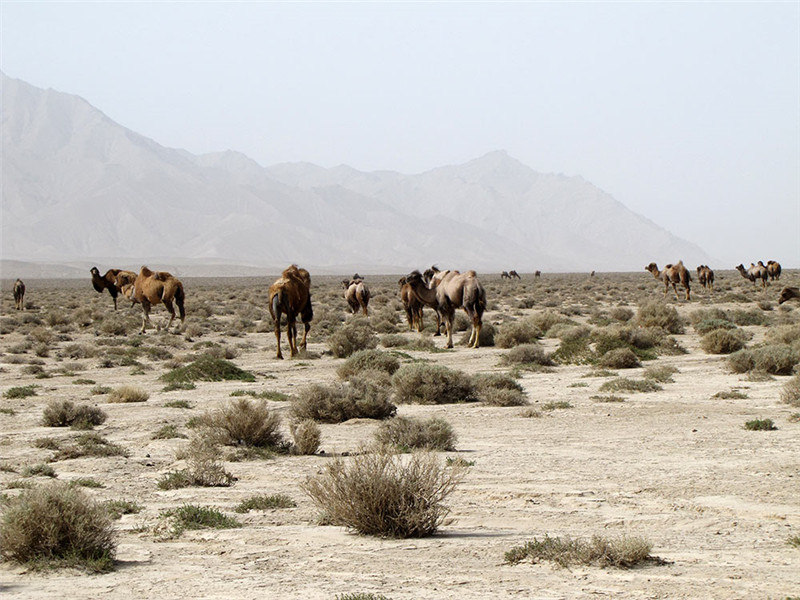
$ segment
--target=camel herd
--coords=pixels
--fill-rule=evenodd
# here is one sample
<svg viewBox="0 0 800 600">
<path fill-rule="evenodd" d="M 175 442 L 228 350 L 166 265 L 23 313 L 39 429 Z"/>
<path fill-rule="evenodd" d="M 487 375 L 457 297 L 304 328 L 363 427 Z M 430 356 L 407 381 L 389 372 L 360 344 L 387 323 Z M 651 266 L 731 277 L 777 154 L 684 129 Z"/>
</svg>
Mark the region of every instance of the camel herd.
<svg viewBox="0 0 800 600">
<path fill-rule="evenodd" d="M 417 270 L 399 279 L 400 295 L 410 330 L 423 331 L 423 307 L 434 309 L 437 321 L 436 336 L 440 335 L 443 323 L 447 337 L 446 348 L 453 348 L 453 323 L 456 310 L 463 309 L 473 324 L 468 344 L 471 348 L 479 348 L 483 314 L 486 309 L 486 293 L 474 271 L 441 270 L 434 265 L 423 273 Z M 181 325 L 185 322 L 185 294 L 182 282 L 168 272 L 154 271 L 143 265 L 139 273 L 118 269 L 110 269 L 102 276 L 96 266 L 90 269 L 92 285 L 99 294 L 108 289 L 117 311 L 117 299 L 120 293 L 133 304 L 140 304 L 143 311 L 141 334 L 151 325 L 149 315 L 153 305 L 163 304 L 170 315 L 166 330 L 172 325 L 176 315 L 173 304 L 177 306 Z M 298 354 L 296 321 L 299 316 L 305 328 L 299 348 L 305 349 L 313 315 L 310 287 L 311 279 L 307 270 L 291 264 L 269 288 L 269 310 L 273 320 L 277 346 L 276 358 L 282 359 L 280 321 L 286 315 L 288 340 L 292 358 Z M 690 273 L 681 260 L 660 270 L 654 261 L 644 268 L 656 279 L 664 283 L 666 296 L 671 285 L 678 301 L 677 284 L 684 288 L 686 301 L 690 300 Z M 362 276 L 355 274 L 352 278 L 343 280 L 344 297 L 353 314 L 360 312 L 367 316 L 371 294 Z M 736 267 L 743 277 L 766 288 L 769 280 L 779 280 L 782 268 L 778 262 L 770 260 L 765 264 L 761 261 L 747 269 L 741 264 Z M 710 292 L 714 290 L 714 271 L 705 264 L 696 268 L 699 283 Z M 16 310 L 24 310 L 25 284 L 18 278 L 12 287 Z M 800 298 L 800 288 L 786 287 L 780 292 L 779 303 Z M 501 279 L 522 279 L 515 270 L 501 272 Z M 536 271 L 533 277 L 540 277 L 540 271 Z"/>
</svg>

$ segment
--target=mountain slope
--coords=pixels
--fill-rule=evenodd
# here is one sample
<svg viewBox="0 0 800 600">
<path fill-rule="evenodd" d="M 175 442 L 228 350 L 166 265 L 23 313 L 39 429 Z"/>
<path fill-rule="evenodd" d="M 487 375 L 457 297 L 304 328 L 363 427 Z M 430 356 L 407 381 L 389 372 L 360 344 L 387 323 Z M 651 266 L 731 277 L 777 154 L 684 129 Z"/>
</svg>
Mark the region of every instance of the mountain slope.
<svg viewBox="0 0 800 600">
<path fill-rule="evenodd" d="M 3 259 L 64 261 L 82 259 L 112 262 L 114 258 L 137 256 L 147 259 L 223 260 L 275 269 L 294 261 L 335 270 L 337 266 L 363 265 L 360 269 L 415 268 L 436 262 L 457 268 L 535 270 L 638 269 L 648 261 L 709 261 L 702 251 L 638 216 L 581 178 L 539 174 L 499 151 L 461 165 L 444 167 L 414 176 L 390 172 L 363 173 L 345 166 L 328 169 L 302 163 L 264 168 L 248 157 L 232 151 L 196 156 L 186 151 L 167 148 L 123 127 L 79 97 L 33 86 L 2 75 L 2 253 Z"/>
</svg>

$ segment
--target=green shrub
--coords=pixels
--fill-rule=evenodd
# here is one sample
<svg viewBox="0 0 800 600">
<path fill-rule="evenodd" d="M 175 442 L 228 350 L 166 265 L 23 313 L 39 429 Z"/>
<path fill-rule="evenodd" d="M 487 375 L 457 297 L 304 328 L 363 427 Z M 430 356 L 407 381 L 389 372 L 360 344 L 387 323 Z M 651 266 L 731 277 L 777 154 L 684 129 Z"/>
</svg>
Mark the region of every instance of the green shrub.
<svg viewBox="0 0 800 600">
<path fill-rule="evenodd" d="M 292 508 L 298 506 L 291 498 L 284 494 L 275 494 L 273 495 L 255 495 L 239 503 L 233 510 L 238 513 L 246 513 L 252 510 L 265 510 L 287 508 Z"/>
<path fill-rule="evenodd" d="M 515 406 L 526 405 L 528 402 L 522 387 L 517 381 L 507 374 L 493 373 L 479 374 L 473 377 L 473 381 L 476 397 L 480 400 L 490 405 L 499 406 Z"/>
<path fill-rule="evenodd" d="M 555 325 L 564 324 L 574 325 L 575 322 L 552 310 L 549 310 L 532 315 L 528 320 L 545 335 L 552 335 L 550 331 Z"/>
<path fill-rule="evenodd" d="M 621 347 L 610 350 L 604 354 L 597 360 L 597 364 L 602 367 L 615 369 L 634 368 L 642 366 L 637 356 L 630 348 L 625 347 Z"/>
<path fill-rule="evenodd" d="M 70 440 L 66 445 L 60 446 L 58 450 L 51 460 L 56 461 L 71 459 L 89 456 L 101 457 L 120 456 L 126 457 L 130 454 L 124 448 L 116 444 L 110 442 L 105 438 L 94 432 L 82 434 Z"/>
<path fill-rule="evenodd" d="M 377 347 L 378 339 L 366 319 L 358 318 L 354 318 L 337 329 L 328 337 L 327 343 L 333 355 L 338 358 L 345 358 L 360 350 L 372 349 Z"/>
<path fill-rule="evenodd" d="M 736 329 L 737 325 L 726 319 L 705 319 L 693 325 L 697 334 L 703 335 L 715 330 L 726 329 Z"/>
<path fill-rule="evenodd" d="M 744 426 L 745 430 L 765 430 L 769 431 L 774 430 L 778 430 L 771 419 L 754 419 L 746 422 Z"/>
<path fill-rule="evenodd" d="M 106 421 L 107 415 L 99 408 L 86 405 L 82 405 L 76 406 L 73 402 L 66 400 L 59 401 L 53 400 L 45 407 L 42 417 L 42 425 L 49 427 L 64 427 L 71 426 L 77 429 L 89 429 Z"/>
<path fill-rule="evenodd" d="M 6 398 L 23 398 L 37 395 L 36 388 L 39 386 L 33 385 L 28 385 L 26 386 L 22 386 L 12 387 L 5 391 L 3 395 Z"/>
<path fill-rule="evenodd" d="M 658 301 L 650 301 L 640 304 L 635 320 L 637 325 L 641 327 L 659 327 L 670 333 L 675 334 L 683 333 L 684 329 L 684 324 L 677 311 L 674 307 L 662 303 Z"/>
<path fill-rule="evenodd" d="M 364 379 L 352 379 L 349 384 L 337 385 L 327 385 L 313 384 L 302 389 L 296 398 L 292 400 L 292 413 L 297 420 L 311 419 L 318 422 L 331 423 L 339 423 L 355 418 L 385 419 L 396 414 L 396 406 L 389 401 L 390 393 L 388 389 Z"/>
<path fill-rule="evenodd" d="M 215 508 L 187 504 L 177 508 L 164 511 L 161 514 L 162 518 L 172 521 L 171 530 L 172 535 L 179 535 L 186 530 L 193 530 L 206 528 L 221 529 L 239 528 L 243 525 L 234 518 L 225 515 Z"/>
<path fill-rule="evenodd" d="M 791 375 L 794 368 L 800 361 L 800 350 L 796 350 L 792 346 L 783 344 L 771 344 L 747 349 L 742 349 L 731 354 L 728 358 L 728 362 L 732 371 L 736 373 L 743 373 L 751 371 L 761 372 L 776 375 Z"/>
<path fill-rule="evenodd" d="M 120 519 L 123 514 L 138 514 L 143 508 L 141 505 L 134 501 L 120 499 L 115 500 L 109 500 L 104 502 L 103 505 L 110 517 L 115 520 Z"/>
<path fill-rule="evenodd" d="M 522 320 L 507 322 L 502 324 L 495 336 L 495 344 L 501 348 L 511 348 L 523 344 L 533 343 L 543 336 L 543 332 L 535 324 L 532 319 L 520 319 Z"/>
<path fill-rule="evenodd" d="M 402 366 L 392 377 L 392 385 L 394 389 L 396 402 L 402 403 L 438 404 L 468 402 L 476 400 L 474 387 L 470 377 L 461 371 L 457 371 L 438 365 L 416 363 Z"/>
<path fill-rule="evenodd" d="M 554 562 L 562 567 L 567 567 L 574 564 L 591 565 L 606 567 L 630 568 L 643 562 L 657 560 L 649 554 L 653 546 L 641 537 L 626 537 L 611 539 L 595 536 L 589 541 L 546 536 L 541 541 L 535 538 L 521 546 L 515 547 L 505 553 L 505 563 L 516 564 L 527 559 L 536 562 L 546 560 Z"/>
<path fill-rule="evenodd" d="M 662 387 L 653 381 L 644 379 L 638 380 L 620 377 L 604 382 L 599 389 L 600 391 L 623 392 L 650 392 L 659 391 L 663 389 Z"/>
<path fill-rule="evenodd" d="M 715 329 L 705 334 L 701 339 L 700 344 L 703 350 L 709 354 L 729 354 L 743 348 L 745 344 L 744 340 L 741 335 L 734 331 L 730 331 L 725 329 Z"/>
<path fill-rule="evenodd" d="M 337 372 L 340 378 L 347 379 L 354 375 L 358 374 L 367 369 L 384 371 L 390 375 L 397 371 L 400 367 L 400 362 L 396 357 L 389 353 L 374 349 L 358 351 L 349 356 L 345 362 L 337 368 Z"/>
<path fill-rule="evenodd" d="M 398 416 L 383 422 L 374 435 L 379 444 L 391 446 L 397 450 L 406 451 L 413 449 L 420 449 L 450 451 L 454 450 L 457 437 L 451 425 L 446 420 L 436 417 L 425 419 Z"/>
<path fill-rule="evenodd" d="M 731 310 L 729 317 L 736 325 L 745 326 L 765 325 L 768 321 L 768 317 L 762 312 L 753 310 L 751 311 L 747 311 L 739 309 Z"/>
<path fill-rule="evenodd" d="M 303 488 L 331 524 L 344 526 L 365 535 L 399 538 L 432 536 L 445 521 L 450 509 L 443 503 L 465 476 L 466 468 L 461 466 L 445 467 L 431 453 L 415 453 L 407 460 L 388 452 L 380 451 L 375 453 L 363 453 L 351 458 L 348 463 L 338 457 L 327 464 L 323 473 L 304 482 Z"/>
<path fill-rule="evenodd" d="M 116 545 L 116 534 L 104 507 L 94 502 L 79 489 L 58 482 L 23 491 L 19 496 L 10 499 L 0 521 L 0 553 L 4 559 L 31 566 L 57 566 L 80 567 L 92 572 L 105 572 L 113 568 Z"/>
<path fill-rule="evenodd" d="M 204 354 L 188 365 L 171 370 L 160 377 L 162 381 L 169 383 L 200 381 L 213 381 L 238 380 L 251 382 L 256 380 L 252 373 L 241 369 L 229 361 Z"/>
</svg>

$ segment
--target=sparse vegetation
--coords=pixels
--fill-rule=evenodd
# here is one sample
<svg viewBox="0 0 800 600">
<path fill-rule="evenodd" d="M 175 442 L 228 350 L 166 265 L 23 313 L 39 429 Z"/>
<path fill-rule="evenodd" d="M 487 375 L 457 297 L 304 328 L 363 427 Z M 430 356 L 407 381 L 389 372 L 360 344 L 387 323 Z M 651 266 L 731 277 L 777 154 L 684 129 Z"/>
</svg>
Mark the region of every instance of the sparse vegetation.
<svg viewBox="0 0 800 600">
<path fill-rule="evenodd" d="M 604 382 L 599 389 L 600 391 L 619 392 L 639 392 L 643 393 L 650 392 L 659 391 L 663 389 L 660 385 L 649 379 L 643 379 L 639 380 L 620 377 Z"/>
<path fill-rule="evenodd" d="M 111 518 L 115 520 L 119 519 L 123 514 L 138 514 L 143 508 L 141 505 L 134 501 L 123 499 L 117 499 L 115 500 L 109 500 L 103 503 L 103 505 Z"/>
<path fill-rule="evenodd" d="M 128 457 L 128 452 L 124 448 L 116 444 L 110 442 L 105 438 L 94 432 L 89 432 L 70 439 L 65 445 L 59 444 L 56 454 L 50 460 L 57 461 L 78 458 L 88 456 L 99 456 L 103 457 L 116 456 Z"/>
<path fill-rule="evenodd" d="M 395 373 L 400 367 L 400 362 L 395 356 L 389 353 L 374 349 L 358 351 L 349 356 L 345 362 L 337 368 L 337 372 L 340 378 L 347 379 L 366 370 L 373 370 L 384 371 L 390 375 Z"/>
<path fill-rule="evenodd" d="M 333 355 L 338 358 L 345 358 L 358 351 L 376 348 L 378 343 L 378 339 L 366 319 L 358 318 L 354 318 L 349 321 L 334 331 L 328 338 L 327 343 Z"/>
<path fill-rule="evenodd" d="M 224 514 L 215 508 L 186 504 L 178 508 L 163 511 L 160 516 L 170 522 L 170 533 L 174 536 L 178 536 L 185 531 L 208 528 L 219 529 L 239 528 L 243 525 L 237 520 Z"/>
<path fill-rule="evenodd" d="M 644 562 L 658 560 L 650 554 L 652 546 L 647 540 L 637 537 L 622 537 L 613 539 L 597 536 L 588 541 L 577 539 L 545 536 L 542 540 L 535 538 L 521 546 L 515 547 L 505 553 L 505 563 L 516 564 L 525 560 L 530 560 L 535 563 L 545 560 L 553 562 L 562 567 L 578 564 L 605 567 L 630 568 Z"/>
<path fill-rule="evenodd" d="M 246 513 L 252 510 L 264 510 L 290 508 L 296 507 L 296 503 L 291 498 L 284 494 L 275 494 L 271 495 L 258 495 L 252 496 L 238 504 L 233 510 L 238 513 Z"/>
<path fill-rule="evenodd" d="M 417 363 L 402 366 L 391 378 L 396 400 L 401 403 L 432 404 L 439 404 L 468 402 L 477 400 L 474 386 L 470 377 L 460 371 L 456 371 L 440 365 Z"/>
<path fill-rule="evenodd" d="M 122 386 L 112 390 L 108 397 L 108 402 L 113 403 L 126 403 L 143 402 L 149 399 L 149 394 L 140 388 L 133 386 Z"/>
<path fill-rule="evenodd" d="M 756 419 L 745 422 L 744 427 L 746 430 L 757 431 L 767 431 L 778 430 L 774 423 L 771 419 Z"/>
<path fill-rule="evenodd" d="M 513 378 L 507 374 L 495 373 L 489 373 L 485 374 L 479 374 L 473 377 L 473 381 L 476 396 L 479 400 L 491 405 L 498 406 L 517 406 L 524 405 L 528 403 L 526 395 L 521 385 Z"/>
<path fill-rule="evenodd" d="M 366 380 L 352 380 L 347 384 L 324 385 L 314 384 L 303 388 L 296 398 L 292 399 L 292 413 L 297 420 L 309 419 L 325 423 L 339 423 L 355 418 L 385 419 L 396 414 L 396 406 L 389 401 L 390 390 Z"/>
<path fill-rule="evenodd" d="M 19 398 L 24 398 L 37 395 L 36 388 L 39 386 L 33 385 L 29 385 L 25 386 L 19 386 L 10 388 L 4 392 L 3 397 L 12 399 Z"/>
<path fill-rule="evenodd" d="M 290 431 L 293 442 L 292 450 L 295 454 L 306 455 L 313 455 L 318 451 L 321 443 L 321 429 L 313 419 L 305 419 L 290 424 Z"/>
<path fill-rule="evenodd" d="M 43 411 L 42 420 L 42 425 L 49 427 L 66 427 L 70 426 L 76 429 L 90 429 L 105 422 L 108 416 L 99 408 L 87 405 L 76 405 L 72 402 L 67 400 L 58 401 L 53 399 Z"/>
<path fill-rule="evenodd" d="M 454 450 L 457 437 L 450 423 L 440 417 L 433 417 L 426 419 L 399 416 L 388 420 L 381 424 L 375 434 L 377 442 L 392 447 L 396 450 L 405 452 L 415 449 L 450 451 Z"/>
<path fill-rule="evenodd" d="M 213 381 L 236 380 L 251 382 L 255 381 L 255 376 L 251 373 L 241 369 L 231 362 L 222 358 L 218 358 L 208 354 L 204 354 L 186 366 L 176 368 L 162 375 L 160 379 L 167 383 L 174 383 L 198 381 Z"/>
<path fill-rule="evenodd" d="M 504 354 L 501 360 L 503 364 L 525 368 L 541 366 L 553 366 L 554 362 L 551 356 L 547 354 L 543 348 L 537 344 L 523 344 L 514 347 Z"/>
</svg>

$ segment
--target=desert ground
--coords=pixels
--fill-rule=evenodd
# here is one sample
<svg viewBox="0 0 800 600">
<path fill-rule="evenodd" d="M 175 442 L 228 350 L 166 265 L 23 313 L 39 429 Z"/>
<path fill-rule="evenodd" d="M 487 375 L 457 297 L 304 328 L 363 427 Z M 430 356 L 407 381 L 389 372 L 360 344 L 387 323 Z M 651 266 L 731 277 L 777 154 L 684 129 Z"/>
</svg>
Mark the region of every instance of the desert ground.
<svg viewBox="0 0 800 600">
<path fill-rule="evenodd" d="M 358 317 L 349 314 L 339 277 L 312 277 L 313 319 L 307 351 L 290 360 L 283 330 L 285 361 L 275 359 L 275 340 L 266 300 L 271 277 L 243 279 L 185 279 L 187 319 L 180 333 L 151 330 L 140 337 L 141 309 L 121 300 L 115 313 L 109 294 L 97 294 L 86 280 L 27 280 L 26 311 L 14 311 L 10 281 L 3 281 L 0 329 L 2 506 L 34 484 L 75 481 L 93 500 L 133 500 L 141 509 L 113 521 L 119 534 L 115 570 L 93 575 L 76 569 L 36 570 L 9 562 L 0 564 L 0 592 L 4 598 L 333 598 L 343 594 L 374 593 L 394 599 L 477 598 L 781 598 L 800 596 L 800 549 L 789 543 L 800 535 L 800 410 L 780 397 L 793 376 L 731 371 L 728 355 L 706 353 L 701 345 L 699 310 L 721 309 L 750 348 L 774 342 L 778 334 L 799 354 L 800 305 L 776 302 L 781 287 L 800 283 L 800 273 L 788 270 L 764 292 L 732 271 L 718 273 L 713 295 L 694 282 L 691 301 L 678 300 L 647 272 L 619 274 L 523 274 L 519 282 L 479 273 L 489 300 L 484 322 L 493 326 L 496 339 L 515 322 L 537 322 L 543 330 L 537 343 L 547 353 L 557 352 L 568 327 L 641 329 L 636 313 L 645 301 L 677 308 L 683 333 L 662 332 L 659 343 L 633 369 L 600 368 L 592 358 L 561 358 L 552 366 L 502 363 L 512 349 L 495 346 L 468 349 L 457 333 L 455 349 L 444 350 L 444 337 L 433 337 L 433 313 L 426 308 L 424 332 L 409 331 L 398 295 L 397 276 L 366 277 L 373 294 L 369 323 L 381 349 L 405 363 L 437 364 L 467 373 L 509 373 L 523 386 L 527 406 L 496 406 L 484 401 L 428 405 L 397 403 L 397 415 L 445 418 L 457 433 L 456 451 L 436 453 L 442 464 L 449 458 L 470 464 L 463 481 L 447 499 L 451 521 L 429 538 L 392 539 L 366 536 L 326 523 L 300 484 L 320 473 L 334 456 L 363 451 L 382 422 L 359 418 L 336 424 L 321 423 L 321 451 L 314 455 L 224 456 L 224 468 L 237 479 L 229 487 L 158 488 L 159 480 L 182 467 L 192 419 L 243 396 L 273 392 L 265 402 L 279 415 L 288 440 L 294 396 L 311 383 L 338 383 L 337 368 L 347 360 L 330 354 L 329 336 Z M 505 551 L 544 535 L 575 538 L 642 536 L 659 559 L 628 569 L 587 565 L 559 566 L 549 561 L 505 563 Z M 127 455 L 59 458 L 55 449 L 84 432 L 42 425 L 42 414 L 50 402 L 63 400 L 100 407 L 108 419 L 93 431 L 126 451 Z M 255 381 L 196 381 L 194 389 L 166 390 L 161 376 L 208 351 L 255 375 Z M 186 504 L 212 506 L 241 521 L 242 527 L 165 533 L 163 512 Z M 608 392 L 599 387 L 618 378 L 641 380 L 656 367 L 672 367 L 653 392 Z M 234 513 L 234 506 L 256 494 L 286 494 L 295 507 Z M 131 385 L 149 394 L 142 402 L 109 402 L 109 390 Z M 745 422 L 770 418 L 777 430 L 747 430 Z M 48 464 L 56 476 L 25 475 L 28 466 Z M 17 397 L 9 390 L 32 385 L 33 395 Z M 153 308 L 153 324 L 166 321 L 161 306 Z M 170 426 L 175 437 L 155 435 Z M 398 345 L 400 335 L 413 347 Z"/>
</svg>

